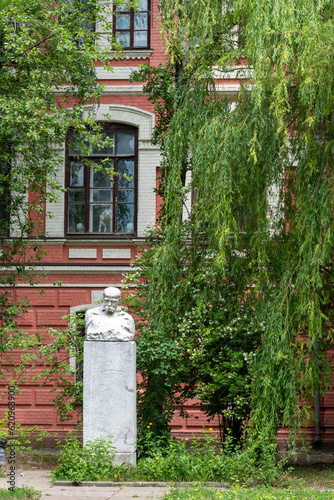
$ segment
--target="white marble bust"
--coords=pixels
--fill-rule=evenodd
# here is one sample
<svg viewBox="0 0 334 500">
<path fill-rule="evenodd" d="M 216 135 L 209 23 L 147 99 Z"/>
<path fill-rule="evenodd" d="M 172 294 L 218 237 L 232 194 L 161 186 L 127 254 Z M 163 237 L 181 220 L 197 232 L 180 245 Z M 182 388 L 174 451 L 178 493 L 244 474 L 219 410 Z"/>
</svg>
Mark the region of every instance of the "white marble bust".
<svg viewBox="0 0 334 500">
<path fill-rule="evenodd" d="M 104 301 L 101 306 L 87 311 L 85 316 L 86 334 L 86 341 L 112 341 L 117 342 L 122 341 L 124 342 L 133 340 L 135 333 L 135 325 L 132 317 L 118 306 L 121 298 L 121 292 L 116 287 L 109 287 L 104 290 L 103 295 Z"/>
</svg>

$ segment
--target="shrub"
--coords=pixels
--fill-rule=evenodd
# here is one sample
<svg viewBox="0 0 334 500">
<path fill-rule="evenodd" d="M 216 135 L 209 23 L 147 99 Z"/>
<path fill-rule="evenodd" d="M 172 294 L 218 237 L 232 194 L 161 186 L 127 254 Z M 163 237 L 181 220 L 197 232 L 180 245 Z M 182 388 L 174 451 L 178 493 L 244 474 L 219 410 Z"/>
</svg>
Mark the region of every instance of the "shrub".
<svg viewBox="0 0 334 500">
<path fill-rule="evenodd" d="M 251 449 L 243 449 L 239 446 L 235 446 L 232 437 L 227 438 L 224 449 L 218 452 L 216 448 L 217 439 L 204 432 L 205 439 L 193 439 L 191 443 L 191 449 L 188 449 L 184 440 L 171 439 L 166 447 L 158 447 L 155 440 L 150 441 L 150 433 L 148 433 L 148 442 L 146 446 L 148 456 L 139 460 L 136 469 L 128 469 L 126 476 L 130 479 L 153 481 L 223 481 L 233 484 L 253 485 L 258 484 L 275 485 L 280 483 L 285 477 L 288 472 L 283 470 L 285 461 L 276 462 L 275 457 L 271 450 L 262 449 L 260 457 Z"/>
<path fill-rule="evenodd" d="M 114 450 L 109 441 L 98 439 L 93 442 L 88 442 L 85 446 L 76 438 L 71 438 L 62 446 L 59 460 L 59 464 L 52 473 L 53 480 L 69 480 L 76 484 L 82 481 L 107 480 L 118 480 L 120 471 L 123 471 L 124 467 L 113 467 L 113 460 L 115 455 Z"/>
</svg>

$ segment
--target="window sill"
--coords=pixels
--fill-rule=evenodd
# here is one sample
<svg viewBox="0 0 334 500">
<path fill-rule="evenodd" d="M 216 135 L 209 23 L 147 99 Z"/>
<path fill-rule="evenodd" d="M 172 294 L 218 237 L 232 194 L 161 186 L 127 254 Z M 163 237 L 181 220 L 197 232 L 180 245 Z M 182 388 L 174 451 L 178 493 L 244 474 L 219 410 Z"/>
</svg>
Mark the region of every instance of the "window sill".
<svg viewBox="0 0 334 500">
<path fill-rule="evenodd" d="M 153 51 L 152 49 L 124 49 L 124 52 L 120 52 L 114 51 L 111 52 L 111 56 L 116 54 L 118 59 L 127 59 L 125 60 L 134 59 L 146 59 L 150 57 Z"/>
</svg>

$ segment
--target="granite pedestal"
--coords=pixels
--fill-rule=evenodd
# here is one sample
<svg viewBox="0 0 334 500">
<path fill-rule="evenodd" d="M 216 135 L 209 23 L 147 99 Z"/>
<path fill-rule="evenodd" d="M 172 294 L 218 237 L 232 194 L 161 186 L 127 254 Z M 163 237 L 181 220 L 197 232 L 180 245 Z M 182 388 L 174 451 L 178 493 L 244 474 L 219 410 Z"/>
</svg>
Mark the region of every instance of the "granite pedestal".
<svg viewBox="0 0 334 500">
<path fill-rule="evenodd" d="M 115 464 L 118 465 L 124 462 L 134 465 L 136 464 L 136 345 L 134 341 L 122 342 L 96 341 L 84 341 L 84 391 L 83 414 L 83 435 L 84 445 L 88 441 L 93 441 L 99 438 L 110 441 L 116 449 Z"/>
</svg>

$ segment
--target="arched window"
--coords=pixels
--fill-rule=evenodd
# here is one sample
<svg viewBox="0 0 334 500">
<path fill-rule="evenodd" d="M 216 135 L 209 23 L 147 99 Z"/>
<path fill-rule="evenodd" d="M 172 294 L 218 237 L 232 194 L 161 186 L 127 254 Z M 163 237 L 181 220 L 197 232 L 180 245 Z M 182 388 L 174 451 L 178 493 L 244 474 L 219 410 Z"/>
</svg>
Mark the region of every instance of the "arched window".
<svg viewBox="0 0 334 500">
<path fill-rule="evenodd" d="M 138 132 L 136 128 L 119 124 L 104 124 L 103 128 L 106 136 L 112 140 L 112 145 L 98 149 L 92 149 L 86 154 L 76 151 L 72 146 L 71 135 L 66 148 L 66 225 L 65 229 L 66 234 L 78 236 L 83 233 L 94 236 L 135 235 L 136 231 L 136 203 L 137 195 L 136 191 L 137 177 L 138 143 Z"/>
</svg>

